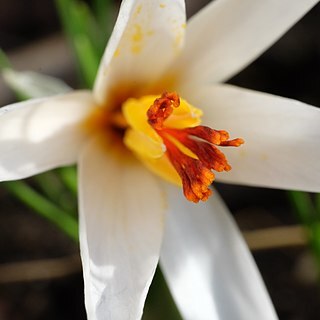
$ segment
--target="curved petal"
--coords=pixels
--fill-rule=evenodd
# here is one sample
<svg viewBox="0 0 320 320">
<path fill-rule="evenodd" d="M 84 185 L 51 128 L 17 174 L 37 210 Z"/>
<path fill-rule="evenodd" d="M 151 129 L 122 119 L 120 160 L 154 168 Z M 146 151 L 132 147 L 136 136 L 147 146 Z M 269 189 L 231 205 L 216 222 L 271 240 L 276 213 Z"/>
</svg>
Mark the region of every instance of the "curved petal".
<svg viewBox="0 0 320 320">
<path fill-rule="evenodd" d="M 125 91 L 129 91 L 142 84 L 149 84 L 160 77 L 179 52 L 183 43 L 185 26 L 185 5 L 183 0 L 127 0 L 122 2 L 119 14 L 114 30 L 107 47 L 103 58 L 101 62 L 94 89 L 94 93 L 96 98 L 99 103 L 104 104 L 114 86 L 118 87 L 121 92 L 121 96 L 125 95 Z"/>
<path fill-rule="evenodd" d="M 275 42 L 310 9 L 316 4 L 319 0 L 270 0 L 266 1 L 246 0 L 216 0 L 211 3 L 192 18 L 187 26 L 186 46 L 179 64 L 181 71 L 181 84 L 191 86 L 195 83 L 208 83 L 225 81 L 243 69 L 267 49 Z"/>
<path fill-rule="evenodd" d="M 66 93 L 72 90 L 69 86 L 59 79 L 49 76 L 31 71 L 18 72 L 12 69 L 5 69 L 1 72 L 3 77 L 8 86 L 19 94 L 29 99 L 32 98 L 39 98 L 54 95 Z"/>
<path fill-rule="evenodd" d="M 107 320 L 140 319 L 148 289 L 152 280 L 158 260 L 163 231 L 165 207 L 163 194 L 157 179 L 136 160 L 126 154 L 124 156 L 111 149 L 107 150 L 106 143 L 98 139 L 90 142 L 81 156 L 80 165 L 80 243 L 85 285 L 85 301 L 89 320 Z"/>
<path fill-rule="evenodd" d="M 191 94 L 190 100 L 204 111 L 203 123 L 229 131 L 233 136 L 244 138 L 245 144 L 238 149 L 227 148 L 223 149 L 233 169 L 227 173 L 217 173 L 217 177 L 220 181 L 258 186 L 309 191 L 314 192 L 320 192 L 320 150 L 319 146 L 320 136 L 320 109 L 297 101 L 227 85 L 217 85 L 194 90 Z"/>
<path fill-rule="evenodd" d="M 47 98 L 30 100 L 0 108 L 0 148 L 1 152 L 0 163 L 0 181 L 20 179 L 60 166 L 71 164 L 76 162 L 79 151 L 85 139 L 85 133 L 80 124 L 89 113 L 93 105 L 92 94 L 86 91 L 77 91 L 69 94 Z"/>
<path fill-rule="evenodd" d="M 253 259 L 226 207 L 216 191 L 207 202 L 196 205 L 185 200 L 180 190 L 171 185 L 167 185 L 169 198 L 169 209 L 160 260 L 160 264 L 172 294 L 184 319 L 193 320 L 219 320 L 229 319 L 246 320 L 251 319 L 268 320 L 277 319 L 276 315 Z"/>
</svg>

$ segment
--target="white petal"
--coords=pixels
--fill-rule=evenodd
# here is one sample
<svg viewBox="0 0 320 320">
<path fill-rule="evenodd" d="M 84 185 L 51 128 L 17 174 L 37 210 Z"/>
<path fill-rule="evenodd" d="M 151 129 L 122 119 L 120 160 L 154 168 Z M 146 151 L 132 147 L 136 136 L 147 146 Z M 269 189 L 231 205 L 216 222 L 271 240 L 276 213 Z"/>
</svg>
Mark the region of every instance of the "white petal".
<svg viewBox="0 0 320 320">
<path fill-rule="evenodd" d="M 227 85 L 218 85 L 194 90 L 190 96 L 191 102 L 204 111 L 203 123 L 215 128 L 228 130 L 233 138 L 240 137 L 245 140 L 245 144 L 238 148 L 223 148 L 233 169 L 226 173 L 217 173 L 217 177 L 220 181 L 258 186 L 301 190 L 313 192 L 320 192 L 320 150 L 319 146 L 320 136 L 320 109 L 297 101 Z"/>
<path fill-rule="evenodd" d="M 3 69 L 2 74 L 4 79 L 11 89 L 28 98 L 37 98 L 66 93 L 72 90 L 69 86 L 59 79 L 49 76 L 30 71 L 19 72 L 11 69 Z"/>
<path fill-rule="evenodd" d="M 187 27 L 186 47 L 180 60 L 181 74 L 181 81 L 185 85 L 191 85 L 195 83 L 208 83 L 225 81 L 240 71 L 254 60 L 275 42 L 310 9 L 319 1 L 317 0 L 269 0 L 265 1 L 249 0 L 216 0 L 211 3 L 191 19 Z"/>
<path fill-rule="evenodd" d="M 64 95 L 27 101 L 7 106 L 0 109 L 0 148 L 1 152 L 0 163 L 0 181 L 7 180 L 12 180 L 24 178 L 52 168 L 73 163 L 77 160 L 77 156 L 85 138 L 85 133 L 81 127 L 81 123 L 91 110 L 92 106 L 92 93 L 85 91 L 80 91 Z"/>
<path fill-rule="evenodd" d="M 180 190 L 168 184 L 169 204 L 169 210 L 160 261 L 161 266 L 170 289 L 181 313 L 186 320 L 224 320 L 228 319 L 247 320 L 251 319 L 268 320 L 277 319 L 274 310 L 255 264 L 244 241 L 224 204 L 216 191 L 207 202 L 196 205 L 185 200 L 182 195 Z"/>
<path fill-rule="evenodd" d="M 103 104 L 112 86 L 121 86 L 122 93 L 126 90 L 130 90 L 130 86 L 139 86 L 149 84 L 160 77 L 179 52 L 184 40 L 185 22 L 185 5 L 183 0 L 125 0 L 122 3 L 117 21 L 100 66 L 94 89 L 95 98 Z"/>
<path fill-rule="evenodd" d="M 156 178 L 149 172 L 135 159 L 122 157 L 113 150 L 107 150 L 105 143 L 96 139 L 87 146 L 80 160 L 80 243 L 85 285 L 85 301 L 89 320 L 133 320 L 141 318 L 144 303 L 158 260 L 163 231 L 165 206 L 162 192 Z"/>
</svg>

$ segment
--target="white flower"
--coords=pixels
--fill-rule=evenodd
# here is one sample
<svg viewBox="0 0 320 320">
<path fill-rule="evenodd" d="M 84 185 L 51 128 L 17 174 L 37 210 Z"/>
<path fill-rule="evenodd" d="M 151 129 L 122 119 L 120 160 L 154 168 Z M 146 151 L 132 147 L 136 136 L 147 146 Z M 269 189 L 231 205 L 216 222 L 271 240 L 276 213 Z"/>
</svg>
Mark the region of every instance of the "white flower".
<svg viewBox="0 0 320 320">
<path fill-rule="evenodd" d="M 195 205 L 184 199 L 180 190 L 154 175 L 115 138 L 102 129 L 105 125 L 110 129 L 118 120 L 117 129 L 122 134 L 127 127 L 121 128 L 122 115 L 117 118 L 121 106 L 127 99 L 174 90 L 189 102 L 203 110 L 203 122 L 216 128 L 222 128 L 244 138 L 246 143 L 241 149 L 228 151 L 228 158 L 234 169 L 228 173 L 217 174 L 217 178 L 224 182 L 320 192 L 320 148 L 315 147 L 320 137 L 319 121 L 320 113 L 318 109 L 299 102 L 218 83 L 228 79 L 247 65 L 265 50 L 318 1 L 314 0 L 267 0 L 216 0 L 192 18 L 185 28 L 184 0 L 127 0 L 122 3 L 118 19 L 103 58 L 93 91 L 76 91 L 62 95 L 14 104 L 0 109 L 0 180 L 21 179 L 55 167 L 78 162 L 79 168 L 80 210 L 80 240 L 85 286 L 86 307 L 89 319 L 137 319 L 141 317 L 144 303 L 159 257 L 162 242 L 161 265 L 172 293 L 182 314 L 185 319 L 276 319 L 276 315 L 252 258 L 226 208 L 216 192 L 207 202 Z M 112 113 L 112 123 L 100 114 L 102 109 Z M 152 142 L 136 134 L 137 145 Z M 132 140 L 127 145 L 136 152 L 140 160 L 139 149 Z M 148 151 L 160 151 L 151 147 Z"/>
</svg>

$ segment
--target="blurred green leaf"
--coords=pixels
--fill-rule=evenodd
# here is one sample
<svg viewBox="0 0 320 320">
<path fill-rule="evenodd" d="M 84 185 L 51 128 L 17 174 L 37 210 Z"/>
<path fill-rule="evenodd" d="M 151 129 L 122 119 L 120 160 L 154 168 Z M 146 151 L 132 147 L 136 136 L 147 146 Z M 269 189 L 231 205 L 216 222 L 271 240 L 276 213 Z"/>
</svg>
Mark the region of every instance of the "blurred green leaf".
<svg viewBox="0 0 320 320">
<path fill-rule="evenodd" d="M 182 319 L 171 295 L 164 278 L 160 268 L 158 267 L 150 287 L 147 298 L 147 301 L 143 315 L 142 320 L 160 320 L 165 319 L 176 320 L 180 320 Z"/>
<path fill-rule="evenodd" d="M 75 166 L 72 166 L 68 167 L 63 167 L 58 169 L 58 170 L 60 177 L 64 183 L 74 195 L 77 195 L 78 191 L 77 178 L 77 170 Z"/>
<path fill-rule="evenodd" d="M 96 18 L 99 25 L 100 30 L 106 35 L 104 36 L 109 36 L 111 33 L 113 26 L 115 18 L 114 16 L 115 10 L 114 11 L 113 1 L 109 0 L 94 0 L 93 3 L 93 10 Z"/>
<path fill-rule="evenodd" d="M 76 34 L 73 39 L 73 44 L 77 53 L 78 57 L 79 64 L 81 68 L 83 76 L 85 80 L 86 84 L 89 88 L 92 88 L 94 83 L 98 68 L 98 61 L 96 53 L 88 37 L 82 34 Z"/>
<path fill-rule="evenodd" d="M 55 170 L 53 171 L 49 171 L 32 177 L 32 181 L 36 182 L 36 186 L 40 188 L 43 193 L 49 200 L 58 205 L 64 210 L 68 213 L 74 216 L 78 215 L 77 214 L 77 197 L 68 187 L 64 182 L 65 181 L 61 178 L 59 170 Z"/>
<path fill-rule="evenodd" d="M 11 64 L 7 56 L 1 48 L 0 50 L 0 69 L 11 68 Z"/>
<path fill-rule="evenodd" d="M 96 2 L 96 12 L 99 12 L 99 22 L 86 3 L 75 0 L 56 0 L 57 9 L 65 32 L 74 50 L 82 77 L 89 88 L 92 88 L 98 68 L 101 57 L 108 37 L 107 30 L 100 27 L 100 24 L 104 24 L 109 19 L 106 15 L 108 12 L 108 1 L 104 4 Z"/>
<path fill-rule="evenodd" d="M 20 180 L 21 181 L 17 181 L 3 182 L 2 184 L 6 189 L 18 199 L 36 212 L 41 216 L 45 218 L 56 226 L 61 230 L 73 240 L 78 242 L 78 224 L 76 219 L 56 205 L 43 196 L 37 192 L 25 182 Z"/>
<path fill-rule="evenodd" d="M 313 252 L 315 259 L 317 263 L 319 274 L 320 272 L 320 213 L 318 209 L 312 199 L 309 193 L 302 192 L 296 191 L 289 191 L 288 194 L 292 204 L 294 208 L 298 218 L 305 227 L 307 231 L 310 246 Z"/>
<path fill-rule="evenodd" d="M 312 226 L 316 219 L 317 215 L 315 208 L 313 204 L 310 196 L 308 193 L 296 191 L 289 191 L 289 197 L 293 205 L 298 216 L 302 223 L 308 226 Z"/>
<path fill-rule="evenodd" d="M 320 194 L 316 194 L 315 197 L 315 206 L 317 213 L 317 214 L 319 217 L 320 220 Z"/>
</svg>

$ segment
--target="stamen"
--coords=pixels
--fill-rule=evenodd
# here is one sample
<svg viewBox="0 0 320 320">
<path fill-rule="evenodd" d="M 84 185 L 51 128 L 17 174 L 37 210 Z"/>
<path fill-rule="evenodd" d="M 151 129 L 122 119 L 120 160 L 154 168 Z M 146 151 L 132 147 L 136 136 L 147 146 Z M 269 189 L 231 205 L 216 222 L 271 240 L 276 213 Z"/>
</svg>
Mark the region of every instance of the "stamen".
<svg viewBox="0 0 320 320">
<path fill-rule="evenodd" d="M 187 199 L 196 203 L 200 200 L 206 201 L 208 198 L 213 192 L 207 187 L 210 186 L 214 179 L 214 175 L 208 167 L 202 162 L 189 156 L 184 154 L 176 145 L 164 136 L 163 137 L 164 142 L 167 148 L 167 154 L 171 162 L 182 180 L 184 194 Z"/>
<path fill-rule="evenodd" d="M 160 98 L 156 99 L 147 112 L 148 122 L 161 138 L 166 146 L 166 154 L 175 169 L 181 178 L 185 197 L 192 202 L 206 201 L 212 192 L 209 188 L 215 177 L 211 169 L 219 172 L 232 170 L 230 165 L 229 165 L 225 156 L 216 146 L 232 146 L 237 147 L 244 143 L 244 140 L 240 138 L 229 140 L 229 133 L 223 130 L 215 130 L 205 126 L 188 127 L 183 129 L 169 128 L 165 126 L 165 121 L 180 104 L 180 99 L 177 93 L 170 93 L 164 92 Z M 175 141 L 177 141 L 193 153 L 196 157 L 196 159 L 184 153 Z"/>
</svg>

